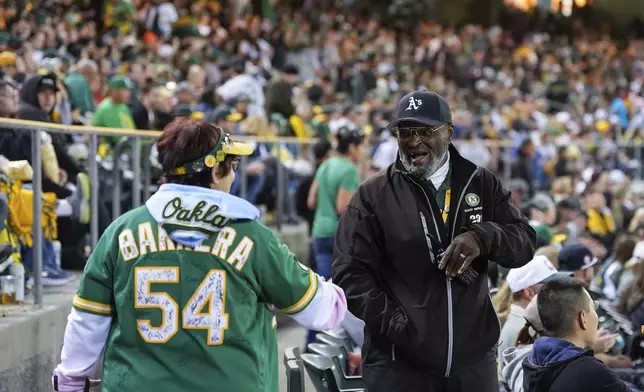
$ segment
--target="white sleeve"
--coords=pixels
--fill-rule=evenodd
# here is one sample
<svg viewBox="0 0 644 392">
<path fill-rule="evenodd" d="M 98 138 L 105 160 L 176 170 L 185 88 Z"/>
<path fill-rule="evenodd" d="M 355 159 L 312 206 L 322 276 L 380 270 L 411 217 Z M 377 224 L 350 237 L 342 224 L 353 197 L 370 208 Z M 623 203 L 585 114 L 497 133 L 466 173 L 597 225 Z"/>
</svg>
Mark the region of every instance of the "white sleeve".
<svg viewBox="0 0 644 392">
<path fill-rule="evenodd" d="M 308 329 L 319 331 L 331 329 L 335 328 L 343 322 L 347 309 L 347 303 L 345 295 L 342 289 L 330 282 L 326 282 L 322 278 L 318 276 L 318 289 L 315 295 L 309 304 L 302 311 L 290 316 L 299 324 Z"/>
<path fill-rule="evenodd" d="M 362 347 L 364 340 L 364 331 L 365 323 L 350 312 L 347 312 L 344 320 L 342 324 L 346 332 L 351 338 L 358 347 Z"/>
<path fill-rule="evenodd" d="M 54 371 L 54 376 L 58 376 L 59 391 L 65 391 L 74 390 L 77 386 L 84 385 L 85 380 L 93 375 L 103 352 L 111 325 L 112 317 L 98 315 L 82 312 L 72 308 L 66 327 L 61 355 L 61 361 Z"/>
</svg>

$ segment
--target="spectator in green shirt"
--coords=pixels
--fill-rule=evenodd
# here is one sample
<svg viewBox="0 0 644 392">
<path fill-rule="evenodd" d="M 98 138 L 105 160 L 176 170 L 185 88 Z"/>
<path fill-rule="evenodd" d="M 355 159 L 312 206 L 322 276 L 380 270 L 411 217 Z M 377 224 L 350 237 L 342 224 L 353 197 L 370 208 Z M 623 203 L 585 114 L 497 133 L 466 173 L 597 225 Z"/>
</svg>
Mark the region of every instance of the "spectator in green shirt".
<svg viewBox="0 0 644 392">
<path fill-rule="evenodd" d="M 316 272 L 321 276 L 329 280 L 332 276 L 332 263 L 334 239 L 338 224 L 340 215 L 349 203 L 354 191 L 359 187 L 360 179 L 357 169 L 357 164 L 362 161 L 366 153 L 364 142 L 365 136 L 363 130 L 355 128 L 343 127 L 338 130 L 336 137 L 337 141 L 337 154 L 323 162 L 318 169 L 308 195 L 307 204 L 310 210 L 315 210 L 312 231 L 313 247 Z M 309 331 L 307 344 L 315 341 L 315 331 Z"/>
<path fill-rule="evenodd" d="M 330 278 L 332 274 L 331 265 L 334 238 L 340 214 L 348 204 L 353 193 L 358 187 L 360 180 L 356 166 L 361 160 L 365 154 L 365 149 L 363 145 L 364 133 L 359 129 L 344 127 L 339 130 L 337 136 L 337 155 L 330 158 L 319 167 L 309 193 L 307 203 L 310 209 L 315 210 L 312 232 L 313 241 L 316 257 L 318 274 L 326 278 Z"/>
<path fill-rule="evenodd" d="M 120 75 L 116 75 L 110 79 L 108 86 L 109 88 L 109 97 L 104 100 L 98 107 L 95 115 L 93 119 L 93 125 L 95 126 L 122 129 L 135 129 L 132 114 L 128 105 L 132 83 L 126 76 Z M 116 138 L 107 138 L 113 143 L 119 140 Z"/>
</svg>

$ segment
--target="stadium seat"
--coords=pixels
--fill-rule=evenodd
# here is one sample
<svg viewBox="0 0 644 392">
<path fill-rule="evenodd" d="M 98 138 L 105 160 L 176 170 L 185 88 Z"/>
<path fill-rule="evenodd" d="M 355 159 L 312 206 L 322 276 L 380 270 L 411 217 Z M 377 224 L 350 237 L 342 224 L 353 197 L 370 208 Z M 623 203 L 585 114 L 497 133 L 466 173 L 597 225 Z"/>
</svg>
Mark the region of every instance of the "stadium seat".
<svg viewBox="0 0 644 392">
<path fill-rule="evenodd" d="M 334 346 L 340 346 L 344 347 L 347 353 L 353 351 L 351 340 L 347 337 L 343 338 L 325 333 L 318 333 L 316 336 L 316 340 L 322 343 Z"/>
<path fill-rule="evenodd" d="M 330 359 L 334 365 L 332 369 L 335 380 L 341 391 L 347 390 L 364 389 L 363 381 L 361 376 L 347 376 L 347 354 L 343 347 L 324 345 L 317 343 L 313 343 L 309 345 L 310 351 L 322 356 Z"/>
<path fill-rule="evenodd" d="M 336 346 L 330 345 L 323 345 L 319 346 L 315 346 L 315 353 L 333 359 L 337 357 L 338 361 L 337 365 L 339 365 L 343 374 L 347 375 L 347 364 L 346 362 L 347 354 L 343 347 Z"/>
<path fill-rule="evenodd" d="M 333 371 L 334 364 L 331 359 L 321 355 L 305 353 L 301 355 L 302 361 L 317 392 L 340 392 L 339 388 L 337 385 Z"/>
<path fill-rule="evenodd" d="M 321 355 L 325 355 L 325 347 L 329 345 L 322 343 L 311 343 L 307 345 L 307 351 L 314 354 Z"/>
<path fill-rule="evenodd" d="M 288 360 L 285 364 L 286 371 L 287 387 L 287 392 L 304 392 L 304 374 L 297 360 Z"/>
<path fill-rule="evenodd" d="M 327 330 L 323 332 L 321 332 L 325 334 L 338 339 L 345 339 L 350 338 L 349 336 L 344 329 L 341 329 L 337 328 L 332 330 Z"/>
<path fill-rule="evenodd" d="M 285 349 L 284 353 L 284 357 L 283 361 L 285 365 L 289 361 L 293 361 L 300 362 L 301 360 L 299 347 L 289 347 Z"/>
<path fill-rule="evenodd" d="M 331 359 L 315 354 L 302 354 L 302 361 L 315 387 L 317 392 L 364 392 L 365 390 L 362 380 L 354 380 L 340 384 L 338 383 L 337 372 L 337 367 Z"/>
</svg>

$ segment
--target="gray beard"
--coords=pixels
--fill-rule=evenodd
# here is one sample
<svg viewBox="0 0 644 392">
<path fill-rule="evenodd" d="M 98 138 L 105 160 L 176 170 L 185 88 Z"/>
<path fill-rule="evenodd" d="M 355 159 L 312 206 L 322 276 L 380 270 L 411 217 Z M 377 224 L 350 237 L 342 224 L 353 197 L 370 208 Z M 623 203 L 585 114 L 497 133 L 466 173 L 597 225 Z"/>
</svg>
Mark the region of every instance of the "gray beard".
<svg viewBox="0 0 644 392">
<path fill-rule="evenodd" d="M 399 148 L 399 156 L 401 160 L 402 165 L 407 172 L 411 174 L 427 180 L 438 170 L 444 162 L 447 155 L 447 149 L 440 155 L 434 155 L 427 166 L 422 166 L 414 165 L 411 160 L 409 156 Z"/>
</svg>

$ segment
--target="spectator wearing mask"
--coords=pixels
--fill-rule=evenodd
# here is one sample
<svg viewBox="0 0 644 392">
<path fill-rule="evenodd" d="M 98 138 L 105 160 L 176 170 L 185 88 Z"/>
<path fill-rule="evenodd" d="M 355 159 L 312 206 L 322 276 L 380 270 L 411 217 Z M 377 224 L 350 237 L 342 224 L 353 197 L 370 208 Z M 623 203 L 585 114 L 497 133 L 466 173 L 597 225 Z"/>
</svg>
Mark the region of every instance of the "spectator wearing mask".
<svg viewBox="0 0 644 392">
<path fill-rule="evenodd" d="M 573 272 L 558 272 L 552 263 L 544 256 L 536 256 L 527 264 L 520 268 L 510 270 L 506 278 L 512 293 L 512 302 L 509 313 L 500 334 L 498 349 L 498 357 L 501 358 L 506 349 L 515 345 L 518 335 L 525 323 L 524 315 L 525 309 L 532 299 L 537 295 L 543 284 L 553 280 L 571 276 Z"/>
<path fill-rule="evenodd" d="M 589 293 L 585 289 L 586 283 L 572 278 L 563 278 L 545 284 L 539 294 L 537 301 L 538 312 L 545 330 L 548 336 L 537 339 L 529 356 L 523 363 L 524 379 L 523 383 L 525 392 L 566 392 L 570 391 L 599 392 L 630 392 L 629 387 L 619 379 L 614 372 L 594 356 L 593 349 L 586 349 L 593 346 L 597 337 L 599 319 L 595 309 L 595 305 Z"/>
</svg>

